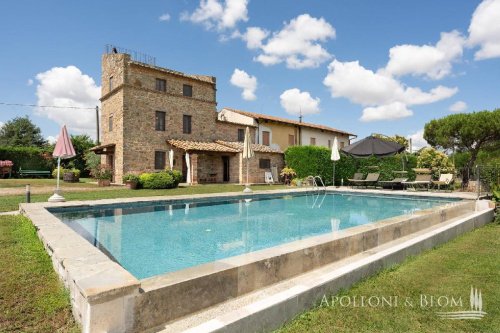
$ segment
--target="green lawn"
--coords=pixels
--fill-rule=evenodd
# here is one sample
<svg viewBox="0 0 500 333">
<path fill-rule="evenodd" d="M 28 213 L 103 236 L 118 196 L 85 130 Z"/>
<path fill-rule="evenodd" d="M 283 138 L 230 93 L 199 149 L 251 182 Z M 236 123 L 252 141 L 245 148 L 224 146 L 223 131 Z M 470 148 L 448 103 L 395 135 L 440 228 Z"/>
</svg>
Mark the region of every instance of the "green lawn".
<svg viewBox="0 0 500 333">
<path fill-rule="evenodd" d="M 225 192 L 241 192 L 245 187 L 241 185 L 223 184 L 212 184 L 208 185 L 199 185 L 162 190 L 129 190 L 124 187 L 117 187 L 114 189 L 107 188 L 105 191 L 101 189 L 91 190 L 83 192 L 62 192 L 67 201 L 74 200 L 91 200 L 117 198 L 139 197 L 156 196 L 167 196 L 189 194 L 218 193 Z M 7 196 L 0 196 L 0 212 L 17 210 L 19 203 L 25 202 L 25 195 L 9 195 Z M 283 185 L 255 185 L 250 187 L 254 190 L 270 190 L 287 188 Z M 39 194 L 31 196 L 31 202 L 38 202 L 47 201 L 51 194 Z"/>
<path fill-rule="evenodd" d="M 0 216 L 0 332 L 76 332 L 80 331 L 72 316 L 68 296 L 52 267 L 50 259 L 36 235 L 34 227 L 28 219 L 18 216 Z"/>
<path fill-rule="evenodd" d="M 299 316 L 277 332 L 281 333 L 292 332 L 448 332 L 500 332 L 500 224 L 494 223 L 466 234 L 436 249 L 430 250 L 418 256 L 410 258 L 400 265 L 384 271 L 355 285 L 347 291 L 340 292 L 336 297 L 347 296 L 368 297 L 372 295 L 388 297 L 397 296 L 401 299 L 408 296 L 413 301 L 414 307 L 404 306 L 401 301 L 397 307 L 351 307 L 332 306 L 325 303 Z M 449 320 L 437 318 L 436 311 L 458 311 L 453 308 L 419 307 L 420 294 L 438 296 L 445 295 L 463 298 L 464 311 L 469 309 L 469 294 L 471 286 L 477 287 L 482 291 L 483 309 L 488 314 L 480 320 Z"/>
<path fill-rule="evenodd" d="M 20 188 L 25 187 L 26 184 L 29 184 L 33 187 L 41 187 L 48 186 L 55 187 L 56 183 L 56 179 L 50 178 L 22 178 L 18 179 L 12 178 L 8 178 L 6 179 L 0 179 L 0 188 Z M 80 182 L 74 183 L 65 182 L 61 180 L 59 185 L 62 187 L 78 187 L 91 188 L 93 187 L 98 188 L 97 184 L 93 184 L 94 180 L 90 178 L 80 178 Z"/>
</svg>

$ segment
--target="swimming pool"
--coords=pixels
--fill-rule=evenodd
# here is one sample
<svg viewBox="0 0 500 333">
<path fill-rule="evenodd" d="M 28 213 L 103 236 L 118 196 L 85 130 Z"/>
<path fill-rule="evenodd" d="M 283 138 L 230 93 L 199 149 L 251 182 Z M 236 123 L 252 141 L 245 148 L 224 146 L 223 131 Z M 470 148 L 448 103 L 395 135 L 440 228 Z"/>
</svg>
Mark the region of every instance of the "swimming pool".
<svg viewBox="0 0 500 333">
<path fill-rule="evenodd" d="M 267 196 L 247 198 L 218 198 L 207 201 L 160 201 L 86 207 L 51 208 L 51 212 L 74 230 L 117 262 L 136 277 L 141 279 L 198 265 L 314 236 L 333 232 L 401 215 L 412 214 L 417 211 L 445 204 L 454 200 L 447 199 L 324 193 L 318 194 L 302 194 Z"/>
</svg>

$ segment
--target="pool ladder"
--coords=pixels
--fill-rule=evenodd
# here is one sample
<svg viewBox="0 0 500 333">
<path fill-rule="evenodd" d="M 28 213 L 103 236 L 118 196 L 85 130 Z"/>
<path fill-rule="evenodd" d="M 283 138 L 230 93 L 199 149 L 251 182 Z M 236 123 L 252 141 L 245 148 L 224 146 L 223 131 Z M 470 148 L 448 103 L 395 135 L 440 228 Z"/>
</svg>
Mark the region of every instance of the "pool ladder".
<svg viewBox="0 0 500 333">
<path fill-rule="evenodd" d="M 313 190 L 319 191 L 321 190 L 326 191 L 326 187 L 322 179 L 319 175 L 315 176 L 309 175 L 306 179 L 308 183 L 312 186 Z M 319 185 L 323 186 L 322 187 L 322 189 L 320 189 Z"/>
</svg>

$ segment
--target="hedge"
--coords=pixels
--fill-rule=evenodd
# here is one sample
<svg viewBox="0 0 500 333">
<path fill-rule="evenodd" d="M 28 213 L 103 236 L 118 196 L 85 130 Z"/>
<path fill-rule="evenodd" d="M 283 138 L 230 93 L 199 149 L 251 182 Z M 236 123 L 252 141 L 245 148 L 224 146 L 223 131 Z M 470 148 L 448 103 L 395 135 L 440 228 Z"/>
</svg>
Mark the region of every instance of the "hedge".
<svg viewBox="0 0 500 333">
<path fill-rule="evenodd" d="M 370 172 L 375 172 L 368 166 L 378 166 L 377 172 L 381 173 L 380 180 L 391 180 L 394 176 L 393 171 L 401 171 L 403 167 L 403 161 L 409 178 L 413 179 L 415 175 L 412 169 L 416 167 L 417 161 L 416 156 L 408 154 L 400 154 L 388 157 L 378 158 L 373 156 L 369 158 L 354 158 L 341 153 L 341 159 L 335 162 L 335 179 L 336 185 L 340 185 L 343 178 L 344 183 L 357 172 L 361 172 L 365 175 Z M 287 165 L 295 170 L 298 178 L 304 178 L 311 175 L 315 176 L 320 175 L 327 186 L 332 184 L 333 163 L 331 160 L 331 150 L 325 147 L 311 146 L 294 146 L 288 148 L 285 152 L 285 160 Z"/>
<path fill-rule="evenodd" d="M 10 160 L 14 163 L 13 170 L 15 173 L 21 168 L 25 170 L 36 170 L 51 171 L 55 166 L 55 159 L 44 157 L 45 150 L 39 148 L 33 147 L 18 147 L 0 146 L 0 160 Z"/>
</svg>

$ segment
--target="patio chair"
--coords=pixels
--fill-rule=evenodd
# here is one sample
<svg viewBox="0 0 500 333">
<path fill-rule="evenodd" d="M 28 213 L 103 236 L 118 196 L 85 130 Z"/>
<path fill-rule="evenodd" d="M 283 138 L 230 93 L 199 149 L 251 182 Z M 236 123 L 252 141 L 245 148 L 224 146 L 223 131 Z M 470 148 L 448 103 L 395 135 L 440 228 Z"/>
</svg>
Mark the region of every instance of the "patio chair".
<svg viewBox="0 0 500 333">
<path fill-rule="evenodd" d="M 451 184 L 453 183 L 454 179 L 454 175 L 450 173 L 448 174 L 441 174 L 438 181 L 432 181 L 432 184 L 435 188 L 437 185 L 437 187 L 438 192 L 441 188 L 441 186 L 442 186 L 446 188 L 451 189 Z"/>
<path fill-rule="evenodd" d="M 356 173 L 354 174 L 352 179 L 347 179 L 351 185 L 352 186 L 354 186 L 354 182 L 359 180 L 363 180 L 363 175 L 364 177 L 363 173 Z"/>
<path fill-rule="evenodd" d="M 416 179 L 413 181 L 405 181 L 401 183 L 406 187 L 407 190 L 418 190 L 419 188 L 423 188 L 427 190 L 429 190 L 432 178 L 432 174 L 428 173 L 424 173 L 426 174 L 418 174 L 416 175 Z"/>
<path fill-rule="evenodd" d="M 405 182 L 409 179 L 407 178 L 400 177 L 396 177 L 391 180 L 383 181 L 381 181 L 377 182 L 383 187 L 388 187 L 390 186 L 393 191 L 395 186 L 400 188 L 403 186 L 403 182 Z"/>
<path fill-rule="evenodd" d="M 352 180 L 353 185 L 369 187 L 367 186 L 376 186 L 377 183 L 380 176 L 380 173 L 369 173 L 365 179 L 357 180 Z"/>
<path fill-rule="evenodd" d="M 271 172 L 265 172 L 265 182 L 268 184 L 274 184 L 274 180 Z"/>
</svg>

